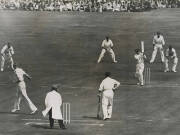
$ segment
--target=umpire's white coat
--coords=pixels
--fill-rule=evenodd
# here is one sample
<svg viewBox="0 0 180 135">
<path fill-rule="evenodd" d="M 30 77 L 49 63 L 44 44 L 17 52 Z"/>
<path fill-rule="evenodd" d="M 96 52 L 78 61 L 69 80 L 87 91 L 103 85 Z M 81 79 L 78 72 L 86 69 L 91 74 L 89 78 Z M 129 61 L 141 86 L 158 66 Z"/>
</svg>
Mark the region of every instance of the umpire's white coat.
<svg viewBox="0 0 180 135">
<path fill-rule="evenodd" d="M 62 119 L 61 107 L 62 103 L 62 99 L 60 94 L 54 90 L 52 91 L 47 93 L 45 100 L 46 109 L 43 111 L 42 112 L 43 116 L 45 117 L 47 115 L 51 108 L 52 108 L 52 117 L 53 119 L 62 120 L 63 118 Z"/>
</svg>

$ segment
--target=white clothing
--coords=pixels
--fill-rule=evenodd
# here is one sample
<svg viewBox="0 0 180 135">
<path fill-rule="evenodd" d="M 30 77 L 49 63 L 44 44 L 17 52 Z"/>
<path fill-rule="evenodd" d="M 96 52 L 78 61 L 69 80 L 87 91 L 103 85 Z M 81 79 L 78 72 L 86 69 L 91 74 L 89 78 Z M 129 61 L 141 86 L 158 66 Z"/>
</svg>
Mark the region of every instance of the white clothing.
<svg viewBox="0 0 180 135">
<path fill-rule="evenodd" d="M 115 58 L 115 54 L 113 50 L 112 51 L 113 44 L 111 40 L 109 38 L 108 42 L 105 38 L 105 41 L 104 39 L 101 46 L 102 48 L 102 50 L 97 62 L 100 63 L 102 59 L 103 58 L 105 53 L 106 53 L 106 51 L 111 55 L 113 62 L 117 62 Z"/>
<path fill-rule="evenodd" d="M 10 62 L 11 66 L 12 70 L 13 68 L 13 66 L 14 62 L 12 57 L 14 54 L 14 50 L 12 46 L 11 45 L 9 49 L 8 46 L 9 45 L 4 45 L 1 51 L 1 71 L 5 70 L 4 69 L 4 65 L 6 60 Z"/>
<path fill-rule="evenodd" d="M 176 51 L 173 47 L 171 51 L 170 52 L 169 47 L 166 51 L 165 64 L 165 71 L 169 71 L 169 63 L 171 60 L 173 64 L 172 67 L 172 71 L 176 72 L 176 68 L 178 63 L 178 58 L 176 52 Z"/>
<path fill-rule="evenodd" d="M 164 38 L 161 34 L 158 38 L 158 35 L 155 35 L 153 39 L 153 44 L 156 45 L 163 45 L 164 47 L 165 43 Z"/>
<path fill-rule="evenodd" d="M 37 110 L 37 108 L 30 99 L 27 94 L 26 89 L 26 84 L 25 84 L 23 75 L 28 75 L 20 68 L 16 68 L 15 71 L 14 71 L 19 81 L 18 84 L 17 89 L 16 98 L 14 106 L 14 109 L 19 110 L 20 110 L 20 105 L 23 95 L 24 97 L 27 101 L 30 108 L 32 112 L 36 110 Z"/>
<path fill-rule="evenodd" d="M 150 63 L 153 63 L 157 54 L 158 49 L 159 50 L 161 55 L 161 61 L 164 62 L 164 54 L 163 47 L 165 44 L 164 37 L 161 35 L 158 37 L 156 34 L 153 39 L 154 51 L 153 49 L 152 57 L 150 61 Z"/>
<path fill-rule="evenodd" d="M 14 71 L 17 76 L 19 80 L 20 81 L 24 81 L 24 75 L 28 75 L 27 74 L 24 70 L 20 68 L 16 68 Z"/>
<path fill-rule="evenodd" d="M 117 85 L 116 88 L 119 87 L 120 83 L 121 82 L 115 81 L 117 80 L 112 79 L 109 77 L 105 78 L 101 83 L 99 88 L 100 89 L 98 90 L 103 92 L 102 97 L 102 107 L 104 118 L 104 119 L 109 118 L 111 118 L 112 114 L 113 98 L 114 94 L 113 90 L 115 87 L 115 85 Z"/>
<path fill-rule="evenodd" d="M 63 119 L 61 110 L 62 100 L 61 95 L 59 93 L 54 90 L 52 91 L 47 93 L 45 100 L 46 109 L 43 111 L 42 112 L 43 116 L 45 117 L 47 115 L 50 110 L 51 108 L 52 110 L 52 118 L 54 119 L 61 120 Z"/>
<path fill-rule="evenodd" d="M 143 73 L 144 71 L 144 59 L 145 57 L 143 53 L 138 53 L 140 54 L 135 54 L 134 57 L 137 61 L 136 67 L 136 71 L 135 75 L 138 79 L 139 83 L 142 85 L 144 85 Z"/>
<path fill-rule="evenodd" d="M 9 49 L 8 46 L 9 45 L 4 45 L 4 46 L 1 51 L 2 56 L 3 55 L 7 55 L 11 56 L 14 55 L 14 50 L 12 46 L 11 45 Z"/>
<path fill-rule="evenodd" d="M 105 40 L 103 40 L 101 47 L 107 49 L 107 50 L 112 48 L 113 47 L 113 43 L 109 38 L 108 42 L 105 38 Z"/>
</svg>

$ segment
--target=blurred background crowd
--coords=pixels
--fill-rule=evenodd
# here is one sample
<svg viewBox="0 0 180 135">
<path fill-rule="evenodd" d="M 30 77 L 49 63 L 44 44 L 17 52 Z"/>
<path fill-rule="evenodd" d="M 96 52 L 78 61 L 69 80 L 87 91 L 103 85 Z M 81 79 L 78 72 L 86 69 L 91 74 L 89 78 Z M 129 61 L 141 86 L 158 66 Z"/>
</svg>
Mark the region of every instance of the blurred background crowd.
<svg viewBox="0 0 180 135">
<path fill-rule="evenodd" d="M 36 11 L 61 11 L 59 12 L 66 11 L 71 11 L 90 12 L 102 12 L 106 11 L 119 12 L 137 12 L 146 11 L 159 8 L 179 8 L 180 6 L 180 0 L 0 0 L 0 10 L 17 10 Z"/>
</svg>

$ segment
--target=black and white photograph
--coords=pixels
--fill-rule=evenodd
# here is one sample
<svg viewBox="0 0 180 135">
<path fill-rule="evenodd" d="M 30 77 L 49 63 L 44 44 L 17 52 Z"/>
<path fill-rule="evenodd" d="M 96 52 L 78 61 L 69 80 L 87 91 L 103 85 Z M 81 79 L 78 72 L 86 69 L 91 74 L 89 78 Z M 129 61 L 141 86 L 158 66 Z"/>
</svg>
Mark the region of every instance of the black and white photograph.
<svg viewBox="0 0 180 135">
<path fill-rule="evenodd" d="M 180 0 L 0 0 L 0 99 L 0 135 L 180 135 L 180 66 L 178 62 L 180 54 Z"/>
</svg>

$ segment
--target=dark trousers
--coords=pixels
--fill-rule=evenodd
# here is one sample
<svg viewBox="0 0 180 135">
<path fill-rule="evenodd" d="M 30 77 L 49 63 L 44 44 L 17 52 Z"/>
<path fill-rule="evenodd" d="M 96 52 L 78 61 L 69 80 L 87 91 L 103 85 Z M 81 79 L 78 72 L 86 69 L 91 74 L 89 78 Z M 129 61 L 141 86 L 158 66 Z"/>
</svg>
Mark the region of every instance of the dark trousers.
<svg viewBox="0 0 180 135">
<path fill-rule="evenodd" d="M 54 119 L 52 117 L 52 107 L 49 112 L 49 116 L 50 128 L 53 128 L 54 124 Z M 63 120 L 58 120 L 58 121 L 60 128 L 64 128 Z"/>
</svg>

